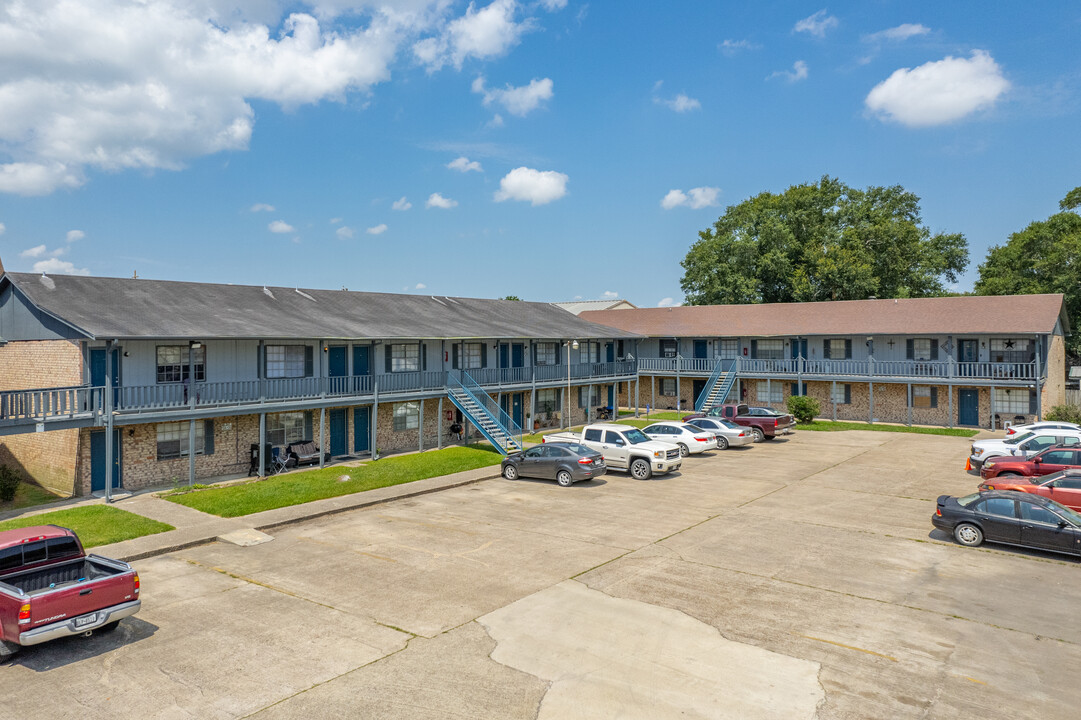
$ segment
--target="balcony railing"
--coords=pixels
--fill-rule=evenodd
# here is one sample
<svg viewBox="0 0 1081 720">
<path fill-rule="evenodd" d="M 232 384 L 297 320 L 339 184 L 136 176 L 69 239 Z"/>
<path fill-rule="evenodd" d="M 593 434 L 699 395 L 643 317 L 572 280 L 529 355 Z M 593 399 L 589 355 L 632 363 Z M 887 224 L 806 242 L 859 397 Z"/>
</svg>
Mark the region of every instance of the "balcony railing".
<svg viewBox="0 0 1081 720">
<path fill-rule="evenodd" d="M 748 376 L 773 376 L 794 377 L 798 376 L 887 378 L 891 379 L 912 378 L 935 380 L 971 380 L 1034 381 L 1038 376 L 1037 363 L 955 362 L 903 360 L 899 361 L 786 358 L 770 359 L 741 357 L 735 359 L 733 371 Z M 638 362 L 639 372 L 709 376 L 718 359 L 678 358 L 641 358 Z"/>
<path fill-rule="evenodd" d="M 69 418 L 95 415 L 101 412 L 103 405 L 103 388 L 81 386 L 9 391 L 0 392 L 0 420 L 45 420 L 49 418 Z"/>
</svg>

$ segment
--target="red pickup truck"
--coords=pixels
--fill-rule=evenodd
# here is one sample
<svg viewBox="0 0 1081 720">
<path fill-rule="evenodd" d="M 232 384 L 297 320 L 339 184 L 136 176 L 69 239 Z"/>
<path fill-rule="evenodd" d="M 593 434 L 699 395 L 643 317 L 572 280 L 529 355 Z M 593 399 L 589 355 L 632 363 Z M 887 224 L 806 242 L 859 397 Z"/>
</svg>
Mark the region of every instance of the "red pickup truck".
<svg viewBox="0 0 1081 720">
<path fill-rule="evenodd" d="M 704 417 L 720 417 L 742 426 L 749 427 L 754 436 L 755 442 L 774 439 L 777 435 L 789 434 L 794 432 L 795 420 L 792 415 L 777 412 L 769 408 L 751 408 L 744 404 L 736 404 L 730 403 L 716 406 L 706 412 L 688 415 L 683 418 L 685 422 L 695 418 Z"/>
<path fill-rule="evenodd" d="M 75 533 L 68 529 L 52 525 L 44 525 L 0 532 L 0 659 L 17 652 L 22 646 L 34 645 L 58 638 L 114 629 L 121 619 L 135 614 L 141 606 L 139 574 L 126 563 L 94 555 L 86 555 Z"/>
</svg>

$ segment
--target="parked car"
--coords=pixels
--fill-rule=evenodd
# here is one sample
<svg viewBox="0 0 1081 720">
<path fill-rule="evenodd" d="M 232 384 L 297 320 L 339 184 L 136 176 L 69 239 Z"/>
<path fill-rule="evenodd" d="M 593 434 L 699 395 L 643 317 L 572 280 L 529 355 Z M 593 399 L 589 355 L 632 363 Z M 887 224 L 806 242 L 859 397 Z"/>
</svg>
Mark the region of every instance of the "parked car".
<svg viewBox="0 0 1081 720">
<path fill-rule="evenodd" d="M 564 442 L 553 442 L 531 447 L 523 451 L 510 454 L 501 462 L 502 475 L 509 480 L 515 480 L 520 476 L 555 480 L 560 486 L 567 487 L 578 481 L 591 480 L 607 472 L 602 454 L 578 443 Z"/>
<path fill-rule="evenodd" d="M 1005 490 L 1025 492 L 1051 499 L 1073 510 L 1081 512 L 1081 470 L 1069 469 L 1030 478 L 1021 477 L 1001 478 L 983 483 L 979 486 L 981 490 Z"/>
<path fill-rule="evenodd" d="M 1042 432 L 1028 432 L 1003 439 L 992 439 L 975 441 L 971 444 L 969 463 L 972 468 L 979 470 L 988 458 L 1004 456 L 1030 457 L 1054 445 L 1081 446 L 1081 432 L 1061 430 L 1052 433 Z"/>
<path fill-rule="evenodd" d="M 0 532 L 0 658 L 12 654 L 21 648 L 68 636 L 105 632 L 115 629 L 121 619 L 134 615 L 141 607 L 139 575 L 126 563 L 95 555 L 86 555 L 74 531 L 53 525 L 43 525 Z"/>
<path fill-rule="evenodd" d="M 693 425 L 711 432 L 716 436 L 718 449 L 725 449 L 729 447 L 738 447 L 754 443 L 754 436 L 748 429 L 722 418 L 709 418 L 699 417 L 687 421 Z"/>
<path fill-rule="evenodd" d="M 791 415 L 776 412 L 768 408 L 754 408 L 754 412 L 745 404 L 737 404 L 732 403 L 715 406 L 706 412 L 687 415 L 682 418 L 685 423 L 700 417 L 721 418 L 749 428 L 753 435 L 754 441 L 771 440 L 777 435 L 789 434 L 794 432 L 795 420 Z"/>
<path fill-rule="evenodd" d="M 1066 430 L 1072 430 L 1081 432 L 1081 425 L 1059 421 L 1041 421 L 1028 424 L 1011 426 L 1005 430 L 1007 437 L 1026 432 Z"/>
<path fill-rule="evenodd" d="M 654 473 L 662 474 L 677 470 L 681 467 L 682 459 L 679 449 L 675 444 L 652 440 L 638 428 L 626 424 L 599 423 L 586 426 L 581 434 L 570 432 L 554 433 L 544 436 L 544 443 L 557 442 L 581 443 L 590 449 L 601 453 L 608 469 L 628 470 L 634 478 L 641 480 L 650 478 Z"/>
<path fill-rule="evenodd" d="M 1081 515 L 1051 499 L 1028 493 L 996 490 L 980 492 L 960 498 L 946 495 L 938 497 L 936 511 L 931 519 L 935 527 L 951 534 L 962 545 L 976 547 L 985 541 L 1081 556 Z"/>
<path fill-rule="evenodd" d="M 711 432 L 701 429 L 692 424 L 673 421 L 660 421 L 644 428 L 643 432 L 652 439 L 676 444 L 682 457 L 686 457 L 691 454 L 696 454 L 717 448 L 716 436 Z"/>
<path fill-rule="evenodd" d="M 1076 467 L 1081 467 L 1081 447 L 1070 447 L 1054 445 L 1028 458 L 1008 456 L 1003 456 L 988 458 L 980 467 L 980 474 L 983 479 L 999 477 L 1036 476 Z"/>
</svg>

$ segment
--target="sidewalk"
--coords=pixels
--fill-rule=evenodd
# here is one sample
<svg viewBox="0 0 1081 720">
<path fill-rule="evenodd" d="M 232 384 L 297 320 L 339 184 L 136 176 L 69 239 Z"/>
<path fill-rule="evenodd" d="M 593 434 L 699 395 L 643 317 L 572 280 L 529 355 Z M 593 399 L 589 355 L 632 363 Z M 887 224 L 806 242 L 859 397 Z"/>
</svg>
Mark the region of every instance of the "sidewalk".
<svg viewBox="0 0 1081 720">
<path fill-rule="evenodd" d="M 239 530 L 254 529 L 266 532 L 278 527 L 324 516 L 453 488 L 499 477 L 500 471 L 497 465 L 483 468 L 330 498 L 261 512 L 235 518 L 221 518 L 157 497 L 151 491 L 130 496 L 112 503 L 118 508 L 174 526 L 174 530 L 92 548 L 93 553 L 129 562 L 215 541 L 220 535 Z M 23 513 L 17 517 L 27 517 L 57 510 L 105 503 L 101 498 L 86 498 L 68 503 L 55 503 Z"/>
</svg>

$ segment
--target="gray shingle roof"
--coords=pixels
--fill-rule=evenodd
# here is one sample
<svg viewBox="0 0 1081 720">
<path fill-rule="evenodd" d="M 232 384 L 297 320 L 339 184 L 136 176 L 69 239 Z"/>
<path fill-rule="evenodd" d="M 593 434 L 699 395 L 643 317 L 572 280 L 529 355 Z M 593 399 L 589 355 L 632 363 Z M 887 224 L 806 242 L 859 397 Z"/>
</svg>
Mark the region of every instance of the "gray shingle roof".
<svg viewBox="0 0 1081 720">
<path fill-rule="evenodd" d="M 416 338 L 635 338 L 636 334 L 585 321 L 548 303 L 437 296 L 195 283 L 152 280 L 7 273 L 6 277 L 38 307 L 94 337 L 114 339 L 155 338 L 195 339 L 234 338 L 305 339 Z"/>
</svg>

